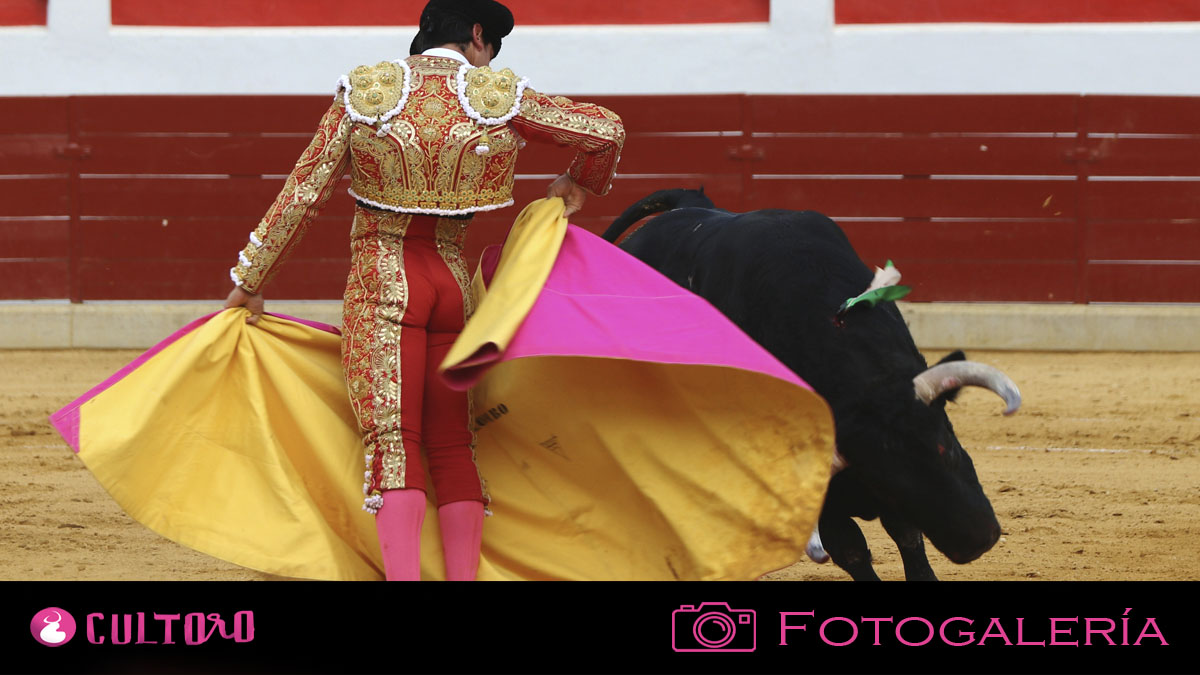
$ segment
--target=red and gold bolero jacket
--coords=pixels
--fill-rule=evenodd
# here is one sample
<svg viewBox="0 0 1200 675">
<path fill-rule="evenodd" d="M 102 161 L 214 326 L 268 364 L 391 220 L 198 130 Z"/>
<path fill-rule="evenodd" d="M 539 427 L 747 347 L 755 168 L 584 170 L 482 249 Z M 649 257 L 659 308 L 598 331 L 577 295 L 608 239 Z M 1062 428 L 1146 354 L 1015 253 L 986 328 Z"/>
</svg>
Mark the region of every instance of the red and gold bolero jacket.
<svg viewBox="0 0 1200 675">
<path fill-rule="evenodd" d="M 458 215 L 511 206 L 516 158 L 526 139 L 574 147 L 577 153 L 567 172 L 583 188 L 599 196 L 609 191 L 626 133 L 619 116 L 603 107 L 537 93 L 507 68 L 498 72 L 440 56 L 416 55 L 406 59 L 359 67 L 340 79 L 335 99 L 273 204 L 255 230 L 230 273 L 233 282 L 251 293 L 259 292 L 330 196 L 349 164 L 351 171 L 351 194 L 359 201 L 375 208 L 404 213 Z"/>
</svg>

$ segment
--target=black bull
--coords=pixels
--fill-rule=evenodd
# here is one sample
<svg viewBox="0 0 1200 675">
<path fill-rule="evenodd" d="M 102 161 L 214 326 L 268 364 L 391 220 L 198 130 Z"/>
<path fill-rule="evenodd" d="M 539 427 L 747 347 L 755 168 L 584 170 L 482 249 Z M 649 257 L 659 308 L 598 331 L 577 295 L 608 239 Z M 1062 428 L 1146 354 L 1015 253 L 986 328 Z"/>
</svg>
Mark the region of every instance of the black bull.
<svg viewBox="0 0 1200 675">
<path fill-rule="evenodd" d="M 824 215 L 809 211 L 765 210 L 737 214 L 717 209 L 702 191 L 666 190 L 648 196 L 625 211 L 602 236 L 613 243 L 640 218 L 667 210 L 630 234 L 620 246 L 680 285 L 702 296 L 816 390 L 830 405 L 836 425 L 837 465 L 846 465 L 830 482 L 819 523 L 820 540 L 834 562 L 857 580 L 877 580 L 867 543 L 853 518 L 879 519 L 901 552 L 907 580 L 937 579 L 926 557 L 922 533 L 954 563 L 969 563 L 990 549 L 1000 537 L 1000 526 L 978 480 L 971 459 L 957 440 L 944 406 L 966 385 L 986 386 L 1006 399 L 1011 414 L 1021 401 L 1015 385 L 995 368 L 967 361 L 958 351 L 930 369 L 918 350 L 898 309 L 890 302 L 852 307 L 839 321 L 835 316 L 844 301 L 865 291 L 874 278 L 839 227 Z"/>
</svg>

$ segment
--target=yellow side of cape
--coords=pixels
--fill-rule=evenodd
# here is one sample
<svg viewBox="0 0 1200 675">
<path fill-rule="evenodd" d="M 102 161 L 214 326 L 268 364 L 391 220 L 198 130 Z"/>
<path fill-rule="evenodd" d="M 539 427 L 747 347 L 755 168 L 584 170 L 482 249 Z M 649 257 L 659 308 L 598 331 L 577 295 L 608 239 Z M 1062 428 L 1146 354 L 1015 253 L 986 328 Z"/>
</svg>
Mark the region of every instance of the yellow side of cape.
<svg viewBox="0 0 1200 675">
<path fill-rule="evenodd" d="M 505 421 L 477 429 L 479 466 L 491 492 L 493 516 L 485 520 L 479 579 L 752 579 L 795 562 L 817 520 L 828 479 L 833 443 L 832 421 L 824 402 L 811 392 L 769 376 L 732 368 L 562 356 L 516 359 L 492 368 L 473 391 L 476 418 L 492 410 Z M 248 327 L 244 308 L 225 311 L 169 346 L 80 408 L 80 457 L 128 514 L 167 538 L 237 564 L 283 576 L 320 579 L 381 579 L 383 575 L 373 517 L 362 510 L 363 451 L 340 369 L 340 337 L 274 316 Z M 559 204 L 515 226 L 500 266 L 452 357 L 476 353 L 482 344 L 506 345 L 547 277 L 566 227 Z M 443 578 L 436 512 L 431 503 L 422 537 L 423 577 Z"/>
</svg>

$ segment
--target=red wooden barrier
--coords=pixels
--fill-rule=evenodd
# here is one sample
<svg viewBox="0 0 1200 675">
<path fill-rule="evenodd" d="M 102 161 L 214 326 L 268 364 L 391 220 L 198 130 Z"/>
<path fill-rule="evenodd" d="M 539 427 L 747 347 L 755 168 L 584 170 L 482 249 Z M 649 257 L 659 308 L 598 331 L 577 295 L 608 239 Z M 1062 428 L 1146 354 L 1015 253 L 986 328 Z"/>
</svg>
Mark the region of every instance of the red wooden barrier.
<svg viewBox="0 0 1200 675">
<path fill-rule="evenodd" d="M 1085 198 L 1080 204 L 1087 221 L 1081 253 L 1087 260 L 1088 299 L 1117 302 L 1195 302 L 1200 300 L 1200 181 L 1200 156 L 1186 153 L 1200 149 L 1200 98 L 1129 96 L 1096 96 L 1084 98 L 1086 119 Z"/>
<path fill-rule="evenodd" d="M 1074 96 L 1017 95 L 1009 96 L 864 95 L 860 96 L 756 96 L 749 99 L 753 147 L 759 150 L 745 199 L 756 206 L 818 210 L 839 221 L 865 261 L 876 266 L 891 258 L 914 289 L 913 300 L 1076 301 L 1077 178 L 1072 152 L 1076 145 L 1079 98 Z"/>
<path fill-rule="evenodd" d="M 7 0 L 0 4 L 0 26 L 44 26 L 47 22 L 47 0 Z"/>
<path fill-rule="evenodd" d="M 65 298 L 70 296 L 71 172 L 76 168 L 68 150 L 68 104 L 63 98 L 0 98 L 0 299 L 25 298 Z"/>
<path fill-rule="evenodd" d="M 363 9 L 323 0 L 238 0 L 234 2 L 167 2 L 160 0 L 111 0 L 113 25 L 220 26 L 308 26 L 415 25 L 426 0 L 393 0 Z M 769 17 L 769 0 L 687 0 L 683 2 L 646 2 L 642 0 L 608 0 L 604 3 L 550 2 L 543 0 L 507 0 L 504 4 L 511 9 L 518 25 L 663 24 L 722 22 L 766 22 Z"/>
<path fill-rule="evenodd" d="M 892 259 L 914 287 L 913 300 L 1096 302 L 1200 302 L 1200 98 L 1073 96 L 586 96 L 623 114 L 629 136 L 612 194 L 590 199 L 575 223 L 599 233 L 629 204 L 657 189 L 702 186 L 718 205 L 733 210 L 773 207 L 819 210 L 837 218 L 868 265 Z M 280 187 L 330 101 L 328 96 L 87 96 L 0 100 L 0 298 L 143 299 L 221 298 L 228 290 L 227 270 Z M 339 298 L 346 275 L 351 199 L 340 189 L 268 291 L 275 298 Z M 543 195 L 548 183 L 571 159 L 564 149 L 531 144 L 522 152 L 515 197 L 519 205 Z M 474 261 L 484 246 L 500 242 L 518 208 L 478 215 L 471 227 L 467 256 Z"/>
<path fill-rule="evenodd" d="M 1200 2 L 1193 0 L 1015 0 L 907 0 L 901 2 L 885 0 L 835 0 L 835 19 L 837 23 L 901 23 L 956 22 L 1045 23 L 1182 21 L 1200 21 Z"/>
</svg>

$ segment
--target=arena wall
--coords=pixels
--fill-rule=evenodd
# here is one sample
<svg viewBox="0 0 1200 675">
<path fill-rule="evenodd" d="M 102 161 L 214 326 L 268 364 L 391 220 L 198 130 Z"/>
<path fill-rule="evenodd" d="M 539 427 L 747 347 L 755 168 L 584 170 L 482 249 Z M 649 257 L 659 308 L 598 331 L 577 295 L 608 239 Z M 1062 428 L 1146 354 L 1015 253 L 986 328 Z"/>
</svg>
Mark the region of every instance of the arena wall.
<svg viewBox="0 0 1200 675">
<path fill-rule="evenodd" d="M 547 3 L 540 0 L 518 0 L 512 3 L 519 23 L 496 62 L 531 78 L 533 87 L 564 94 L 807 93 L 1081 93 L 1200 95 L 1200 7 L 1195 0 L 1056 0 L 1051 4 L 1038 0 L 910 0 L 900 3 L 843 0 L 742 0 L 720 3 L 690 0 L 620 0 L 601 3 Z M 95 94 L 314 94 L 331 92 L 338 76 L 355 65 L 405 56 L 422 0 L 404 0 L 360 6 L 314 1 L 251 0 L 235 3 L 116 0 L 24 0 L 17 0 L 6 27 L 0 27 L 0 62 L 6 65 L 0 96 Z M 136 16 L 114 26 L 113 16 L 138 7 L 160 8 L 140 21 L 184 25 L 133 25 Z M 314 25 L 313 6 L 356 21 L 361 25 Z M 208 22 L 177 17 L 182 11 L 204 16 L 206 6 L 226 8 L 208 12 Z M 246 17 L 263 16 L 281 25 L 247 25 Z M 43 25 L 12 25 L 36 21 L 38 6 L 46 17 Z M 546 9 L 558 5 L 576 5 L 573 11 Z M 682 23 L 698 19 L 724 20 L 720 23 Z M 588 17 L 615 22 L 580 24 Z M 616 23 L 633 15 L 640 23 Z M 545 25 L 553 19 L 568 25 Z"/>
<path fill-rule="evenodd" d="M 1200 282 L 1200 83 L 1200 2 L 1038 2 L 803 0 L 609 2 L 581 14 L 581 5 L 512 0 L 519 24 L 496 63 L 529 75 L 537 89 L 600 101 L 623 113 L 631 133 L 614 196 L 592 200 L 579 224 L 598 232 L 628 203 L 656 188 L 702 186 L 726 208 L 814 208 L 836 217 L 870 265 L 893 258 L 916 289 L 906 311 L 923 346 L 951 334 L 964 347 L 1080 349 L 1192 349 Z M 18 0 L 0 14 L 0 298 L 0 346 L 142 346 L 161 336 L 154 322 L 195 310 L 188 300 L 224 295 L 220 273 L 277 190 L 342 72 L 355 65 L 404 55 L 422 0 L 389 3 L 389 9 L 361 16 L 328 2 L 255 0 L 238 3 L 165 3 L 142 0 Z M 341 282 L 347 206 L 335 200 L 271 291 L 286 300 L 335 299 Z M 565 160 L 562 153 L 531 151 L 523 155 L 517 198 L 533 199 Z M 504 236 L 504 217 L 476 222 L 469 255 Z M 965 328 L 970 313 L 990 331 Z M 336 302 L 306 308 L 334 313 Z"/>
</svg>

